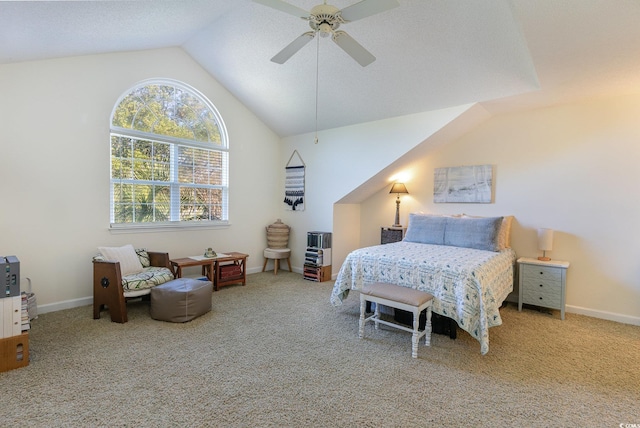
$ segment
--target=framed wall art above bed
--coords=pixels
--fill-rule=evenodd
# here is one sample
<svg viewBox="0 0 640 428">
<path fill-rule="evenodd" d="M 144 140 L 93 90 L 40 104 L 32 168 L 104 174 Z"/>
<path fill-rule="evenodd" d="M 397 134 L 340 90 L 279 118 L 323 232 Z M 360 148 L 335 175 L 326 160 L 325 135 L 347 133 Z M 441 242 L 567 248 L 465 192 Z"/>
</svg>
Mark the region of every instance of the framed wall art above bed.
<svg viewBox="0 0 640 428">
<path fill-rule="evenodd" d="M 491 203 L 493 200 L 493 170 L 492 165 L 476 165 L 474 166 L 464 166 L 437 168 L 434 171 L 434 203 Z"/>
</svg>

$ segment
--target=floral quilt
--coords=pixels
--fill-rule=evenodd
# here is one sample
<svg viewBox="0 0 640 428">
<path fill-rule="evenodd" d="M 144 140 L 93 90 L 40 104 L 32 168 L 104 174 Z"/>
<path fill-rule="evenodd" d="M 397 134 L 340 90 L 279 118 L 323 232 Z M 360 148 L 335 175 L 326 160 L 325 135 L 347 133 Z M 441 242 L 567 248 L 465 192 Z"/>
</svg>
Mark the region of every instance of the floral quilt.
<svg viewBox="0 0 640 428">
<path fill-rule="evenodd" d="M 515 252 L 509 248 L 497 252 L 458 247 L 406 242 L 398 242 L 389 244 L 363 248 L 353 251 L 348 255 L 339 272 L 333 288 L 330 300 L 334 306 L 341 305 L 351 289 L 360 290 L 366 283 L 383 282 L 409 287 L 430 293 L 434 296 L 433 311 L 455 320 L 460 327 L 480 342 L 482 355 L 489 351 L 489 328 L 503 324 L 498 310 L 506 297 L 513 289 Z"/>
</svg>

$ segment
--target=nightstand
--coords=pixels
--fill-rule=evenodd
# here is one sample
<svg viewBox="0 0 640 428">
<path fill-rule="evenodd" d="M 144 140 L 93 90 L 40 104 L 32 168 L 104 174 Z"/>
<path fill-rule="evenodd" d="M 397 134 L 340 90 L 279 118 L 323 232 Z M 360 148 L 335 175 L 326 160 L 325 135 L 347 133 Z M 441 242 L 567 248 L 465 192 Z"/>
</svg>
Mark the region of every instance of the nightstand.
<svg viewBox="0 0 640 428">
<path fill-rule="evenodd" d="M 402 241 L 406 232 L 406 227 L 381 227 L 381 244 L 385 244 L 397 242 Z"/>
<path fill-rule="evenodd" d="M 519 289 L 518 310 L 522 311 L 522 305 L 525 304 L 554 309 L 559 309 L 561 312 L 561 319 L 564 320 L 565 308 L 566 272 L 570 264 L 569 262 L 556 260 L 546 261 L 541 261 L 534 258 L 520 258 L 517 260 L 519 271 Z"/>
</svg>

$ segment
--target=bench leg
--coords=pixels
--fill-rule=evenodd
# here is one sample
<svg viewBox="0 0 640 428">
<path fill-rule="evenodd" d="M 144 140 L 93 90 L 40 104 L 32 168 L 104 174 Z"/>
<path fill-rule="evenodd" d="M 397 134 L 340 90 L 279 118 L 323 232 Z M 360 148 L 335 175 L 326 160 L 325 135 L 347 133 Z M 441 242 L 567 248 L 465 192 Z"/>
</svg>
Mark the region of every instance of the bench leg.
<svg viewBox="0 0 640 428">
<path fill-rule="evenodd" d="M 378 320 L 380 319 L 380 305 L 377 301 L 375 304 L 374 316 L 375 315 L 373 319 L 375 323 L 375 329 L 378 330 L 379 328 L 379 324 Z"/>
<path fill-rule="evenodd" d="M 432 314 L 432 310 L 431 306 L 429 306 L 426 311 L 425 335 L 425 344 L 426 346 L 430 346 L 431 335 L 432 331 L 432 325 L 431 320 Z"/>
<path fill-rule="evenodd" d="M 417 358 L 418 351 L 419 333 L 418 328 L 419 330 L 419 312 L 417 308 L 413 310 L 413 321 L 412 344 L 412 358 Z"/>
<path fill-rule="evenodd" d="M 365 314 L 366 300 L 363 295 L 361 295 L 360 304 L 360 308 L 359 329 L 359 337 L 361 340 L 364 336 Z"/>
</svg>

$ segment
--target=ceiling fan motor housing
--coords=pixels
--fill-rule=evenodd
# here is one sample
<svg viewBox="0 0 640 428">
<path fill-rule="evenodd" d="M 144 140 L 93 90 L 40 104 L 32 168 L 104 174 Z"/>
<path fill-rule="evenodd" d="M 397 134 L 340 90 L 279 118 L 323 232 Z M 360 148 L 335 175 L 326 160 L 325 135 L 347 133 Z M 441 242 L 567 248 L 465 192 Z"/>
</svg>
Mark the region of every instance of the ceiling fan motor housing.
<svg viewBox="0 0 640 428">
<path fill-rule="evenodd" d="M 331 37 L 333 42 L 363 67 L 372 63 L 376 58 L 347 33 L 338 29 L 341 24 L 353 22 L 398 6 L 398 0 L 362 0 L 343 9 L 340 9 L 333 5 L 326 4 L 327 0 L 323 4 L 313 7 L 310 12 L 290 4 L 283 0 L 253 0 L 253 1 L 273 8 L 308 21 L 312 31 L 308 31 L 299 36 L 273 57 L 271 61 L 282 65 L 315 37 L 318 32 L 321 37 Z"/>
<path fill-rule="evenodd" d="M 324 5 L 318 5 L 312 8 L 309 18 L 309 24 L 312 29 L 319 32 L 322 37 L 326 37 L 333 33 L 333 31 L 339 28 L 340 24 L 344 22 L 340 14 L 340 9 L 339 9 L 332 5 L 322 4 Z"/>
</svg>

